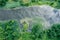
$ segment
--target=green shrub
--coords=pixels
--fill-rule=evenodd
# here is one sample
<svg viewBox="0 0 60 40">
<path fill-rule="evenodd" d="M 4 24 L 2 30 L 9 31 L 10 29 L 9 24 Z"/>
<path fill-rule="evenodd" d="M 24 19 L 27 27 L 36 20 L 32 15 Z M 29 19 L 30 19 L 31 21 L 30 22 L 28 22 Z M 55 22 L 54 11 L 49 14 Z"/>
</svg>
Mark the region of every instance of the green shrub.
<svg viewBox="0 0 60 40">
<path fill-rule="evenodd" d="M 24 21 L 23 23 L 24 25 L 23 26 L 23 30 L 25 30 L 21 32 L 20 40 L 41 40 L 39 39 L 43 40 L 44 36 L 42 38 L 42 35 L 46 35 L 45 34 L 43 30 L 43 26 L 45 25 L 42 25 L 43 18 L 42 20 L 42 18 L 38 19 L 40 18 L 31 18 L 33 19 L 29 21 L 33 23 L 32 24 L 30 27 L 31 29 L 28 28 L 30 23 L 26 24 L 28 23 Z M 31 31 L 26 31 L 27 29 Z M 29 20 L 27 19 L 26 19 L 27 21 Z M 24 20 L 25 20 L 25 19 L 24 18 Z"/>
<path fill-rule="evenodd" d="M 28 24 L 27 24 L 24 22 L 22 30 L 20 32 L 20 28 L 18 22 L 14 20 L 4 21 L 0 21 L 0 40 L 60 40 L 60 24 L 53 24 L 50 29 L 47 29 L 43 30 L 44 25 L 42 25 L 42 21 L 44 20 L 40 19 L 36 18 L 38 19 L 33 19 L 34 22 L 33 22 L 31 26 L 33 28 L 31 28 L 29 32 L 28 29 L 29 31 L 28 27 Z M 40 23 L 40 21 L 41 21 L 41 22 Z M 26 27 L 28 28 L 25 28 Z M 23 30 L 24 30 L 24 31 L 23 32 Z M 26 30 L 27 30 L 27 31 L 26 32 Z"/>
<path fill-rule="evenodd" d="M 0 0 L 0 7 L 2 7 L 6 5 L 6 2 L 9 0 Z"/>
<path fill-rule="evenodd" d="M 48 40 L 47 34 L 45 29 L 44 31 L 43 28 L 42 24 L 35 23 L 37 24 L 33 25 L 33 27 L 31 31 L 31 35 L 33 36 L 30 37 L 34 40 Z"/>
<path fill-rule="evenodd" d="M 32 0 L 21 0 L 19 1 L 21 6 L 29 6 L 31 1 Z"/>
<path fill-rule="evenodd" d="M 14 0 L 12 1 L 18 2 L 18 0 Z"/>
<path fill-rule="evenodd" d="M 51 28 L 51 29 L 48 30 L 47 33 L 48 38 L 52 40 L 59 40 L 60 38 L 60 24 L 53 24 Z"/>
<path fill-rule="evenodd" d="M 18 40 L 18 39 L 20 35 L 19 31 L 20 32 L 19 26 L 17 22 L 18 21 L 11 20 L 10 21 L 4 22 L 0 22 L 0 40 Z"/>
<path fill-rule="evenodd" d="M 36 40 L 39 36 L 39 38 L 43 35 L 39 34 L 42 33 L 42 29 L 41 26 L 42 28 L 41 24 L 36 24 L 34 25 L 33 26 L 31 35 L 32 33 L 33 37 L 32 35 L 33 40 Z"/>
</svg>

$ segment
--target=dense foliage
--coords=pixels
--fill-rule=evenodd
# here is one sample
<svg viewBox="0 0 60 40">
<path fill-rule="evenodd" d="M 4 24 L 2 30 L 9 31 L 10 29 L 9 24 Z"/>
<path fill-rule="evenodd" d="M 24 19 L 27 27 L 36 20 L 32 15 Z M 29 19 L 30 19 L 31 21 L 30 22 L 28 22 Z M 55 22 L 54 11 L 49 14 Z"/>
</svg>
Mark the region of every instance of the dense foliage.
<svg viewBox="0 0 60 40">
<path fill-rule="evenodd" d="M 28 6 L 39 5 L 49 5 L 53 7 L 60 8 L 60 0 L 0 0 L 0 7 L 7 8 L 12 8 L 24 6 Z"/>
<path fill-rule="evenodd" d="M 0 5 L 1 7 L 6 5 L 6 2 L 9 0 L 0 0 Z"/>
<path fill-rule="evenodd" d="M 11 21 L 6 21 L 0 22 L 0 40 L 60 40 L 60 24 L 53 24 L 50 29 L 43 30 L 43 26 L 40 21 L 40 23 L 38 22 L 36 22 L 32 24 L 32 29 L 31 27 L 30 32 L 29 30 L 28 32 L 29 28 L 24 28 L 27 27 L 26 22 L 23 26 L 23 28 L 20 28 L 18 22 L 14 20 L 9 20 Z M 24 27 L 24 25 L 25 25 L 25 26 Z"/>
<path fill-rule="evenodd" d="M 60 24 L 53 24 L 51 28 L 51 29 L 48 30 L 47 35 L 49 39 L 54 40 L 60 40 Z"/>
<path fill-rule="evenodd" d="M 3 21 L 5 22 L 0 22 L 0 40 L 17 40 L 18 39 L 20 35 L 19 30 L 19 26 L 17 22 L 13 20 L 7 22 Z"/>
</svg>

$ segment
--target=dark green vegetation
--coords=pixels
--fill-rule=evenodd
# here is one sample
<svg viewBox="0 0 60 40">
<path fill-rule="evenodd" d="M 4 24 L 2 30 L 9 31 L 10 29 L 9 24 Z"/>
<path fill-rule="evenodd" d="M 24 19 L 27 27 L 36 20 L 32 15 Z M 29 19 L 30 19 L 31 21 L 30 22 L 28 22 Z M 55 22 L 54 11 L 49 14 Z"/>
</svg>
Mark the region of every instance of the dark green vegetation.
<svg viewBox="0 0 60 40">
<path fill-rule="evenodd" d="M 0 22 L 0 40 L 17 40 L 19 38 L 20 32 L 19 34 L 20 29 L 19 31 L 19 26 L 17 22 L 13 20 L 7 22 L 3 21 L 5 22 Z"/>
<path fill-rule="evenodd" d="M 60 8 L 60 0 L 0 0 L 0 9 L 1 7 L 6 8 L 12 8 L 24 6 L 28 6 L 39 5 L 49 5 L 56 8 Z"/>
<path fill-rule="evenodd" d="M 44 30 L 43 29 L 43 25 L 37 22 L 36 24 L 35 22 L 33 26 L 32 24 L 32 29 L 29 31 L 28 31 L 30 29 L 27 28 L 28 30 L 23 30 L 25 29 L 23 28 L 27 26 L 22 26 L 24 27 L 22 28 L 20 28 L 18 22 L 14 20 L 12 20 L 8 21 L 0 22 L 0 40 L 60 40 L 60 24 L 53 24 L 50 29 Z"/>
<path fill-rule="evenodd" d="M 60 24 L 53 24 L 51 28 L 51 29 L 48 30 L 47 35 L 49 39 L 54 40 L 60 40 Z"/>
<path fill-rule="evenodd" d="M 2 7 L 6 5 L 6 2 L 9 0 L 0 0 L 0 6 Z"/>
</svg>

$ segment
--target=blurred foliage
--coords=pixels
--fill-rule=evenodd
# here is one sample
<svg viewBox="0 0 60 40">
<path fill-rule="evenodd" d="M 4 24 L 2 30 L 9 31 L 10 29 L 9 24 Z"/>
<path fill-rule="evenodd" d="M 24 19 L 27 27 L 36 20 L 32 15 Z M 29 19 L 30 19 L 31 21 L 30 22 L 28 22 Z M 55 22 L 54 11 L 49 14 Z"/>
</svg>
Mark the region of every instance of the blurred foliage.
<svg viewBox="0 0 60 40">
<path fill-rule="evenodd" d="M 29 25 L 27 24 L 26 26 L 23 26 L 23 28 L 20 28 L 18 22 L 14 20 L 9 20 L 11 21 L 5 21 L 1 22 L 0 20 L 0 40 L 60 40 L 60 24 L 53 24 L 50 29 L 47 29 L 43 30 L 43 25 L 40 23 L 42 22 L 38 23 L 40 22 L 36 22 L 32 24 L 32 29 L 31 27 L 30 31 L 26 31 L 24 28 L 25 27 Z M 26 23 L 23 24 L 25 25 Z M 27 29 L 29 30 L 28 27 Z M 36 19 L 35 21 L 37 21 Z M 23 30 L 24 30 L 24 31 L 23 32 Z"/>
<path fill-rule="evenodd" d="M 47 33 L 48 38 L 52 40 L 59 40 L 60 38 L 60 24 L 53 24 L 51 28 L 51 29 L 48 30 Z"/>
<path fill-rule="evenodd" d="M 0 9 L 1 7 L 6 8 L 12 8 L 24 6 L 28 6 L 41 5 L 49 5 L 56 8 L 60 8 L 60 0 L 0 0 Z"/>
<path fill-rule="evenodd" d="M 20 31 L 17 21 L 11 20 L 6 22 L 4 21 L 5 22 L 0 22 L 0 40 L 17 40 L 20 36 L 19 29 Z"/>
<path fill-rule="evenodd" d="M 37 40 L 42 39 L 43 33 L 43 29 L 41 24 L 35 23 L 37 24 L 33 25 L 33 27 L 31 31 L 33 32 L 31 32 L 32 38 L 34 40 L 35 40 L 39 39 Z"/>
<path fill-rule="evenodd" d="M 2 7 L 6 5 L 6 2 L 9 0 L 0 0 L 0 6 Z"/>
<path fill-rule="evenodd" d="M 40 22 L 41 20 L 40 19 L 34 19 L 34 23 L 32 24 L 32 28 L 30 32 L 29 31 L 23 31 L 21 32 L 21 35 L 20 37 L 19 40 L 59 40 L 60 39 L 60 24 L 53 24 L 53 25 L 52 24 L 50 29 L 45 29 L 45 30 L 43 30 L 43 26 L 42 23 Z M 40 21 L 37 20 L 40 20 Z M 40 23 L 39 22 L 40 22 Z M 27 29 L 28 29 L 28 28 Z"/>
</svg>

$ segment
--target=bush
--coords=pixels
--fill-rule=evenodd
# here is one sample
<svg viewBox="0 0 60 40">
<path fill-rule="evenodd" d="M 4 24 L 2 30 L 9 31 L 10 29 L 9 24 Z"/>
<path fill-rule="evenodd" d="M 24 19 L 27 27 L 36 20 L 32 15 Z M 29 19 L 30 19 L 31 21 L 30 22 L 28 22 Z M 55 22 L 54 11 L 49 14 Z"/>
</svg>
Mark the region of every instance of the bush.
<svg viewBox="0 0 60 40">
<path fill-rule="evenodd" d="M 30 23 L 27 24 L 28 21 L 28 19 L 26 19 L 27 22 L 23 21 L 23 23 L 24 25 L 23 25 L 23 30 L 22 29 L 21 36 L 20 36 L 20 40 L 40 40 L 40 39 L 43 40 L 44 36 L 41 35 L 45 35 L 44 31 L 43 31 L 43 27 L 44 25 L 42 25 L 42 21 L 43 21 L 43 19 L 39 17 L 39 18 L 35 18 L 36 17 L 32 18 L 32 20 L 29 21 L 32 22 L 32 25 L 29 26 Z M 32 28 L 30 29 L 30 28 Z M 27 30 L 27 29 L 29 29 Z M 40 18 L 40 19 L 39 18 Z M 25 19 L 24 20 L 25 20 Z M 24 30 L 24 31 L 23 30 Z M 27 30 L 27 31 L 26 30 Z M 29 30 L 29 31 L 28 31 Z"/>
<path fill-rule="evenodd" d="M 36 40 L 38 37 L 40 39 L 42 36 L 41 32 L 42 34 L 42 30 L 41 26 L 42 28 L 41 24 L 37 24 L 33 25 L 33 26 L 31 34 L 34 36 L 32 36 L 33 40 Z"/>
<path fill-rule="evenodd" d="M 60 24 L 53 24 L 51 28 L 51 29 L 48 30 L 47 33 L 48 38 L 52 40 L 52 39 L 55 40 L 59 40 L 60 38 Z"/>
<path fill-rule="evenodd" d="M 18 39 L 20 35 L 19 30 L 20 30 L 18 25 L 17 21 L 11 20 L 10 21 L 4 22 L 0 22 L 0 40 L 18 40 Z"/>
<path fill-rule="evenodd" d="M 38 19 L 33 19 L 34 23 L 33 21 L 31 27 L 32 27 L 30 31 L 28 31 L 29 29 L 28 30 L 28 25 L 25 21 L 23 24 L 23 27 L 21 31 L 20 32 L 20 28 L 18 22 L 14 20 L 5 21 L 1 22 L 0 20 L 0 40 L 60 40 L 60 24 L 53 24 L 50 29 L 47 29 L 43 30 L 44 25 L 42 25 L 42 21 L 44 20 L 40 19 L 36 18 Z M 40 21 L 41 21 L 41 22 L 40 23 Z"/>
<path fill-rule="evenodd" d="M 31 0 L 21 0 L 19 1 L 21 6 L 29 6 L 29 3 L 30 5 Z"/>
<path fill-rule="evenodd" d="M 14 0 L 12 1 L 18 2 L 18 0 Z"/>
<path fill-rule="evenodd" d="M 6 2 L 9 0 L 0 0 L 0 7 L 2 7 L 6 5 Z"/>
</svg>

